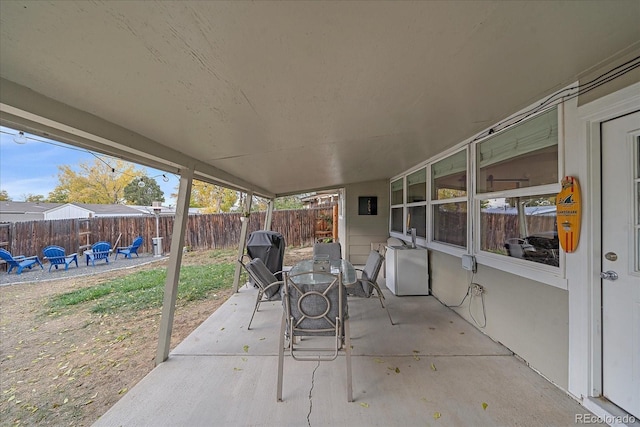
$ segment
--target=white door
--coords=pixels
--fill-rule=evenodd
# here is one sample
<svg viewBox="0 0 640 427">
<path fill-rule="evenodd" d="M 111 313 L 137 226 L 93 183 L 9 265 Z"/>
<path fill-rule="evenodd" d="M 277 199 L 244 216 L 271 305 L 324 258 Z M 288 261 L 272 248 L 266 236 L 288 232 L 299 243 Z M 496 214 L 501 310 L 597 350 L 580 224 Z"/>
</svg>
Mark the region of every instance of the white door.
<svg viewBox="0 0 640 427">
<path fill-rule="evenodd" d="M 602 255 L 602 287 L 603 393 L 605 397 L 629 413 L 640 418 L 640 190 L 640 111 L 602 124 Z"/>
</svg>

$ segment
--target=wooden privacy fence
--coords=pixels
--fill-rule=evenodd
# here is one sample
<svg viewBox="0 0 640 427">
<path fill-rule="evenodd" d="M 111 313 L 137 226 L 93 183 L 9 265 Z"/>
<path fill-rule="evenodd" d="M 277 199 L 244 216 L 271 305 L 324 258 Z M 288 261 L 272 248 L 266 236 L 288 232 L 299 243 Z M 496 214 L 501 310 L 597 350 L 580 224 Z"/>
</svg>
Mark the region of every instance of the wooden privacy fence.
<svg viewBox="0 0 640 427">
<path fill-rule="evenodd" d="M 482 212 L 480 216 L 481 222 L 480 228 L 482 241 L 481 246 L 483 250 L 494 252 L 505 252 L 504 245 L 509 238 L 519 238 L 518 215 L 495 213 L 488 213 Z M 434 231 L 436 240 L 460 246 L 466 246 L 466 233 L 461 233 L 460 230 L 466 230 L 467 224 L 467 212 L 438 212 L 438 228 Z M 556 231 L 556 215 L 539 215 L 526 217 L 529 236 L 541 233 Z"/>
<path fill-rule="evenodd" d="M 48 220 L 8 223 L 0 224 L 0 241 L 3 248 L 15 255 L 42 255 L 43 248 L 49 245 L 56 245 L 64 247 L 68 253 L 81 252 L 88 243 L 92 244 L 101 241 L 109 241 L 113 247 L 120 236 L 118 246 L 128 246 L 139 235 L 145 238 L 140 253 L 153 253 L 152 238 L 156 236 L 156 216 L 141 216 L 139 217 L 103 217 L 86 219 Z M 184 245 L 191 250 L 225 249 L 238 247 L 241 225 L 241 213 L 189 215 Z M 307 246 L 313 244 L 317 219 L 332 214 L 332 207 L 307 209 L 273 211 L 271 230 L 282 233 L 288 246 Z M 159 216 L 158 221 L 159 236 L 163 237 L 163 253 L 167 253 L 170 247 L 174 221 L 174 216 Z M 248 229 L 249 233 L 264 228 L 265 212 L 256 212 L 250 214 Z"/>
<path fill-rule="evenodd" d="M 505 252 L 504 245 L 509 238 L 515 238 L 519 237 L 518 216 L 495 213 L 481 213 L 481 230 L 486 230 L 482 235 L 483 240 L 481 245 L 484 250 L 495 252 Z M 543 233 L 556 231 L 556 215 L 538 215 L 536 216 L 526 216 L 528 235 L 530 236 Z"/>
<path fill-rule="evenodd" d="M 145 238 L 140 253 L 153 253 L 152 238 L 156 236 L 156 216 L 141 216 L 137 217 L 105 217 L 86 219 L 48 220 L 0 224 L 0 246 L 15 255 L 42 255 L 43 248 L 49 245 L 58 245 L 64 247 L 68 253 L 80 252 L 88 243 L 92 244 L 98 241 L 108 241 L 114 246 L 121 235 L 118 246 L 127 246 L 139 235 Z M 240 213 L 225 213 L 219 214 L 189 215 L 184 245 L 191 250 L 226 249 L 238 247 L 241 226 Z M 332 216 L 333 208 L 327 208 L 273 211 L 272 230 L 282 233 L 288 246 L 308 246 L 313 244 L 321 220 Z M 481 216 L 483 235 L 483 250 L 503 251 L 506 238 L 518 237 L 517 216 L 484 212 Z M 445 226 L 437 230 L 439 240 L 464 245 L 464 241 L 453 241 L 460 237 L 459 229 L 466 226 L 466 213 L 447 212 L 441 213 L 440 224 Z M 527 223 L 529 234 L 533 234 L 555 230 L 555 216 L 528 216 Z M 162 238 L 163 253 L 167 253 L 170 247 L 174 221 L 174 216 L 159 216 L 158 221 L 159 234 Z M 248 233 L 264 228 L 265 212 L 253 212 L 249 218 Z M 445 235 L 451 229 L 451 236 Z"/>
</svg>

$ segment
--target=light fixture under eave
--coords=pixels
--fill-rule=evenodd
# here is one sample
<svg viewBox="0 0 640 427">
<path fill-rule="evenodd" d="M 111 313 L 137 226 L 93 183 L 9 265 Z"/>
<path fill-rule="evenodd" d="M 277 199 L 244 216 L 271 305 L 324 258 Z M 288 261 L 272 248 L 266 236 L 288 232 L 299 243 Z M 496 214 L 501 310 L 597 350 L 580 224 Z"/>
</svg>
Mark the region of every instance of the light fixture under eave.
<svg viewBox="0 0 640 427">
<path fill-rule="evenodd" d="M 146 184 L 145 183 L 142 179 L 138 182 L 138 186 L 141 188 L 145 187 Z"/>
<path fill-rule="evenodd" d="M 19 145 L 25 144 L 27 143 L 27 139 L 23 131 L 19 131 L 14 137 L 13 140 L 16 144 L 21 144 Z"/>
<path fill-rule="evenodd" d="M 165 175 L 167 174 L 164 174 L 162 175 L 163 179 L 164 182 L 168 182 L 169 180 L 169 178 Z"/>
</svg>

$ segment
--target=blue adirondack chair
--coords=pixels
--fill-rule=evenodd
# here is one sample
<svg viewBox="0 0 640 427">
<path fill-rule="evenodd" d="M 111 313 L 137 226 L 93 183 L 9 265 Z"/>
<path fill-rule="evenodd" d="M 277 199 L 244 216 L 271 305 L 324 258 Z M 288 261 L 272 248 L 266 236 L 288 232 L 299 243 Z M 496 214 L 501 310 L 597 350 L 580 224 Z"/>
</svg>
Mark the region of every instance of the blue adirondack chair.
<svg viewBox="0 0 640 427">
<path fill-rule="evenodd" d="M 143 237 L 139 236 L 133 241 L 132 245 L 125 247 L 117 247 L 115 257 L 116 260 L 119 254 L 124 254 L 126 258 L 131 258 L 131 255 L 134 254 L 138 257 L 139 256 L 137 251 L 143 242 Z"/>
<path fill-rule="evenodd" d="M 102 241 L 96 243 L 92 245 L 91 250 L 85 252 L 86 260 L 86 264 L 89 265 L 89 261 L 91 261 L 92 265 L 95 266 L 95 261 L 104 259 L 108 265 L 109 261 L 109 256 L 111 252 L 111 243 Z"/>
<path fill-rule="evenodd" d="M 22 256 L 12 256 L 9 252 L 4 249 L 0 249 L 0 258 L 6 262 L 9 267 L 7 273 L 9 274 L 14 268 L 18 268 L 16 274 L 21 274 L 23 269 L 26 268 L 32 269 L 33 266 L 37 264 L 43 269 L 43 265 L 37 256 L 28 257 Z"/>
<path fill-rule="evenodd" d="M 44 257 L 49 261 L 50 265 L 49 272 L 51 272 L 51 268 L 55 266 L 56 271 L 60 265 L 64 265 L 67 271 L 69 266 L 72 262 L 75 262 L 77 268 L 78 266 L 77 253 L 66 255 L 65 249 L 59 246 L 53 245 L 44 248 L 43 251 Z"/>
</svg>

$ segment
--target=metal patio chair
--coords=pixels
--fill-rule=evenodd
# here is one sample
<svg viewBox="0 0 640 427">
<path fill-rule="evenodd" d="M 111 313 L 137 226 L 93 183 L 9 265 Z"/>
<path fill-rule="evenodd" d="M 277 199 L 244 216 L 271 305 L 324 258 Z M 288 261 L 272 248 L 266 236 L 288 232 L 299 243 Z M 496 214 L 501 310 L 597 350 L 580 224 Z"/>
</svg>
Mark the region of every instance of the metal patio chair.
<svg viewBox="0 0 640 427">
<path fill-rule="evenodd" d="M 342 259 L 341 246 L 339 242 L 333 242 L 331 243 L 314 243 L 313 248 L 313 256 L 324 255 L 328 255 L 330 260 L 338 260 Z"/>
<path fill-rule="evenodd" d="M 278 365 L 277 401 L 282 401 L 284 354 L 287 347 L 293 361 L 331 361 L 337 358 L 339 351 L 344 351 L 346 362 L 347 401 L 353 402 L 350 334 L 347 301 L 341 274 L 333 275 L 328 273 L 308 272 L 291 275 L 285 272 L 282 297 L 283 301 L 283 314 L 281 323 Z M 302 337 L 310 338 L 299 342 L 295 339 Z"/>
<path fill-rule="evenodd" d="M 275 276 L 266 266 L 260 258 L 254 258 L 246 264 L 242 262 L 242 259 L 238 260 L 240 264 L 245 270 L 258 288 L 258 292 L 253 312 L 247 329 L 251 329 L 251 324 L 255 314 L 259 309 L 259 305 L 264 302 L 281 300 L 280 287 L 283 282 L 278 280 Z"/>
<path fill-rule="evenodd" d="M 347 286 L 347 294 L 353 296 L 370 298 L 374 290 L 382 306 L 386 311 L 392 325 L 395 325 L 388 309 L 383 302 L 385 298 L 377 281 L 378 276 L 382 265 L 384 261 L 384 257 L 378 252 L 371 249 L 365 265 L 363 269 L 356 269 L 356 271 L 360 272 L 360 276 L 354 284 Z"/>
</svg>

